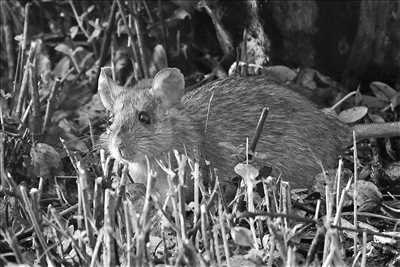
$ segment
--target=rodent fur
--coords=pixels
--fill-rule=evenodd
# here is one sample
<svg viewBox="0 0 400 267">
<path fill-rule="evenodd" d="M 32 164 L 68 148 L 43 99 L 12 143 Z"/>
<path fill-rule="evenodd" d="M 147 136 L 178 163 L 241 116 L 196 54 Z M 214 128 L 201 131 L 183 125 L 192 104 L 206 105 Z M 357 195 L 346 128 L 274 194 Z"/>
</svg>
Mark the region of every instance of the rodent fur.
<svg viewBox="0 0 400 267">
<path fill-rule="evenodd" d="M 183 76 L 179 70 L 174 68 L 160 70 L 153 82 L 147 81 L 133 88 L 124 88 L 116 85 L 103 70 L 99 80 L 99 92 L 105 107 L 114 114 L 114 120 L 105 138 L 111 153 L 115 158 L 137 164 L 143 176 L 144 155 L 156 158 L 173 149 L 183 152 L 185 148 L 189 155 L 198 156 L 211 162 L 217 169 L 221 180 L 229 183 L 229 179 L 235 175 L 233 171 L 236 160 L 232 155 L 236 153 L 223 144 L 227 143 L 236 147 L 245 145 L 246 137 L 252 138 L 255 132 L 257 121 L 263 107 L 269 107 L 270 111 L 256 150 L 265 154 L 267 159 L 254 161 L 256 166 L 269 165 L 273 167 L 273 174 L 289 181 L 293 187 L 309 187 L 312 183 L 313 177 L 321 171 L 319 159 L 327 169 L 336 166 L 339 155 L 350 139 L 350 129 L 338 120 L 323 113 L 312 103 L 299 94 L 276 82 L 263 76 L 253 77 L 231 77 L 210 83 L 183 95 L 184 87 Z M 149 125 L 139 121 L 138 114 L 144 111 L 150 119 Z M 158 187 L 165 187 L 166 181 L 158 181 Z M 163 90 L 163 85 L 169 89 Z"/>
</svg>

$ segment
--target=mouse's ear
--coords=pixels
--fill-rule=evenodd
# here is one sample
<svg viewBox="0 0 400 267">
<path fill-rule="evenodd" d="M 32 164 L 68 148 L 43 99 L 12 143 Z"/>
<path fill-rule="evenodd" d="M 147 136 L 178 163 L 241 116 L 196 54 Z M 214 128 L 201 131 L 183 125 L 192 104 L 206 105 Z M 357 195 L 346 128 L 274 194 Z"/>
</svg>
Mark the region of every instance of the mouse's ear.
<svg viewBox="0 0 400 267">
<path fill-rule="evenodd" d="M 114 82 L 110 76 L 111 76 L 111 67 L 102 67 L 100 73 L 98 81 L 98 89 L 101 100 L 103 104 L 106 109 L 112 111 L 115 100 L 118 95 L 121 94 L 124 89 L 115 82 Z"/>
<path fill-rule="evenodd" d="M 185 85 L 184 77 L 180 70 L 176 68 L 166 68 L 159 71 L 156 75 L 153 80 L 153 84 L 151 89 L 151 93 L 155 96 L 160 98 L 162 103 L 164 107 L 170 107 L 180 103 L 180 101 L 184 93 L 184 89 Z"/>
</svg>

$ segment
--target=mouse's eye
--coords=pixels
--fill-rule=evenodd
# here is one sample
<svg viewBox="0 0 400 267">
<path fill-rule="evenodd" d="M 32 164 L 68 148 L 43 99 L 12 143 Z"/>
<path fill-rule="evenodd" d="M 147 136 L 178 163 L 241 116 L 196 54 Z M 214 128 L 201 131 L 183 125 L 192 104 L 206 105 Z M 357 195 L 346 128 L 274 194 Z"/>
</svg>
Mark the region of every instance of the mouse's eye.
<svg viewBox="0 0 400 267">
<path fill-rule="evenodd" d="M 150 116 L 147 112 L 143 111 L 141 111 L 140 113 L 139 111 L 138 117 L 139 121 L 145 124 L 150 124 Z"/>
</svg>

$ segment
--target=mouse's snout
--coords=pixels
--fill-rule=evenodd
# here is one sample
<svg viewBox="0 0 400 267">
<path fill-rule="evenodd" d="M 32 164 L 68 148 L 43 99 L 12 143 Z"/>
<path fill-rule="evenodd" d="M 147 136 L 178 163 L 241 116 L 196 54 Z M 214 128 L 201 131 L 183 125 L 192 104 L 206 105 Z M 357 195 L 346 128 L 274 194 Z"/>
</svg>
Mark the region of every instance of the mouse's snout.
<svg viewBox="0 0 400 267">
<path fill-rule="evenodd" d="M 119 160 L 125 159 L 129 159 L 127 157 L 129 156 L 127 152 L 128 150 L 127 144 L 121 140 L 124 140 L 117 134 L 112 136 L 110 141 L 110 145 L 109 149 L 113 157 Z"/>
<path fill-rule="evenodd" d="M 123 132 L 119 131 L 113 134 L 110 138 L 109 147 L 110 152 L 113 157 L 119 160 L 132 161 L 135 159 L 135 147 L 132 141 L 132 139 L 127 136 L 126 136 Z"/>
<path fill-rule="evenodd" d="M 116 145 L 116 149 L 117 149 L 119 154 L 120 154 L 122 158 L 126 157 L 126 152 L 125 152 L 126 150 L 125 145 L 122 143 L 120 143 Z"/>
<path fill-rule="evenodd" d="M 111 154 L 115 159 L 120 160 L 122 159 L 121 148 L 120 150 L 121 143 L 121 139 L 116 135 L 111 135 L 110 138 L 109 146 L 109 150 Z"/>
</svg>

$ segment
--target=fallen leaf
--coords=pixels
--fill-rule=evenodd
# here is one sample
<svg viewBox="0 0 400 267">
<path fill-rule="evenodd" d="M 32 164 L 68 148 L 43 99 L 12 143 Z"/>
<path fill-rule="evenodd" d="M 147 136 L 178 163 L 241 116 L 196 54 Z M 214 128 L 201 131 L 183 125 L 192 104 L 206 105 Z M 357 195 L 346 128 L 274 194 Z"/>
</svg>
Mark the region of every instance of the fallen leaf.
<svg viewBox="0 0 400 267">
<path fill-rule="evenodd" d="M 400 181 L 400 161 L 396 162 L 391 163 L 384 168 L 384 170 L 385 174 L 389 176 L 389 178 L 393 181 Z"/>
<path fill-rule="evenodd" d="M 370 87 L 375 96 L 382 100 L 388 101 L 398 92 L 390 86 L 382 82 L 376 81 L 372 82 L 371 81 Z"/>
<path fill-rule="evenodd" d="M 368 108 L 364 106 L 355 106 L 357 107 L 350 108 L 342 111 L 338 116 L 338 117 L 342 122 L 349 123 L 353 123 L 359 120 L 365 116 L 368 112 Z"/>
<path fill-rule="evenodd" d="M 77 34 L 79 29 L 78 26 L 72 26 L 70 29 L 70 33 L 71 39 L 74 39 Z"/>
<path fill-rule="evenodd" d="M 62 78 L 65 76 L 68 71 L 70 67 L 70 60 L 69 58 L 65 56 L 59 61 L 58 62 L 53 70 L 53 74 L 55 77 Z"/>
<path fill-rule="evenodd" d="M 95 9 L 95 5 L 91 5 L 91 7 L 90 5 L 85 13 L 87 14 L 90 13 Z"/>
<path fill-rule="evenodd" d="M 74 53 L 73 52 L 72 48 L 71 48 L 65 44 L 63 43 L 58 44 L 55 48 L 55 50 L 60 52 L 66 55 L 70 56 Z"/>
<path fill-rule="evenodd" d="M 173 15 L 170 19 L 174 19 L 183 20 L 186 18 L 190 18 L 191 16 L 186 10 L 182 8 L 177 8 L 179 9 L 176 9 Z"/>
<path fill-rule="evenodd" d="M 369 117 L 372 121 L 372 122 L 377 123 L 385 123 L 385 121 L 380 115 L 374 114 L 370 114 L 368 115 Z"/>
<path fill-rule="evenodd" d="M 233 240 L 237 245 L 249 247 L 253 247 L 254 245 L 254 241 L 252 233 L 249 229 L 244 227 L 237 226 L 232 228 L 231 229 L 231 236 Z"/>
<path fill-rule="evenodd" d="M 387 106 L 387 102 L 380 99 L 376 97 L 367 95 L 362 95 L 361 98 L 358 103 L 362 105 L 364 105 L 370 108 L 376 108 L 378 109 L 383 108 Z"/>
</svg>

